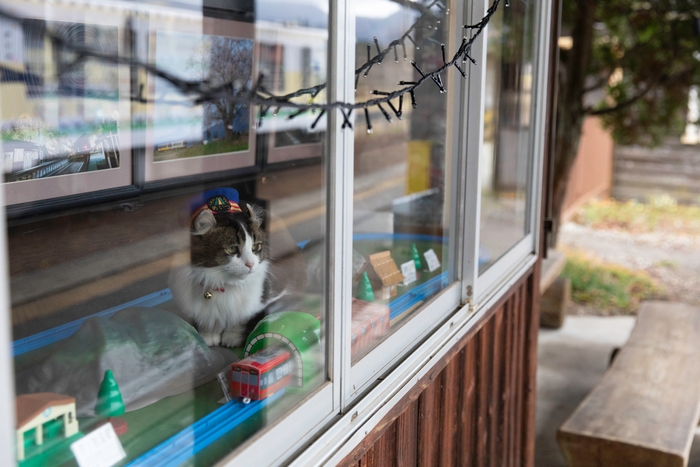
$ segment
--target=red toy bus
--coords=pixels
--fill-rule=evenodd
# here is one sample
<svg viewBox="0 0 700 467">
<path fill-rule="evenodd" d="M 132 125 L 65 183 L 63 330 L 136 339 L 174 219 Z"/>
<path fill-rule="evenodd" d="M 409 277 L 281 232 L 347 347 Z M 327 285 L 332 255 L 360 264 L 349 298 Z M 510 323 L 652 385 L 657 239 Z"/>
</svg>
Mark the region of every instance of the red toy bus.
<svg viewBox="0 0 700 467">
<path fill-rule="evenodd" d="M 230 390 L 232 397 L 242 397 L 245 403 L 251 400 L 260 400 L 270 396 L 286 386 L 291 380 L 291 376 L 294 364 L 291 358 L 291 354 L 286 348 L 276 347 L 268 347 L 232 365 L 230 379 L 231 383 Z"/>
</svg>

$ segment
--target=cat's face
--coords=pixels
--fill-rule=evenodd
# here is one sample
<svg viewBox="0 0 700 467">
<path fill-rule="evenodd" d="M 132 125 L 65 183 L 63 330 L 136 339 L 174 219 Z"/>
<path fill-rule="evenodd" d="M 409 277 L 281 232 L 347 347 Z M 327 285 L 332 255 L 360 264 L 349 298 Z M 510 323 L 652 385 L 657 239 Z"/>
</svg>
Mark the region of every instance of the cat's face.
<svg viewBox="0 0 700 467">
<path fill-rule="evenodd" d="M 215 214 L 208 210 L 203 211 L 194 222 L 191 240 L 191 266 L 210 268 L 218 268 L 231 277 L 242 277 L 254 272 L 261 262 L 266 258 L 267 250 L 262 226 L 263 214 L 260 208 L 246 205 L 241 213 L 225 213 Z"/>
</svg>

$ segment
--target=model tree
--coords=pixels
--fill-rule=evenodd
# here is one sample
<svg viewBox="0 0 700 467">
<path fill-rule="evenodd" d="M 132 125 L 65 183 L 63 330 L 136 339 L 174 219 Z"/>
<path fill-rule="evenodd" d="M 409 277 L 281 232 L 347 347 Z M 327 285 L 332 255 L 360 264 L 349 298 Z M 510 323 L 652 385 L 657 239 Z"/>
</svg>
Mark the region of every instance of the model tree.
<svg viewBox="0 0 700 467">
<path fill-rule="evenodd" d="M 111 370 L 107 370 L 105 374 L 98 393 L 95 409 L 95 415 L 102 417 L 111 417 L 121 415 L 125 413 L 125 408 L 120 390 Z"/>
<path fill-rule="evenodd" d="M 367 272 L 364 272 L 358 284 L 355 298 L 359 299 L 364 301 L 371 302 L 375 299 L 371 283 L 368 276 Z"/>
<path fill-rule="evenodd" d="M 412 244 L 411 250 L 414 264 L 417 271 L 419 271 L 422 269 L 422 265 L 419 253 L 415 244 Z"/>
</svg>

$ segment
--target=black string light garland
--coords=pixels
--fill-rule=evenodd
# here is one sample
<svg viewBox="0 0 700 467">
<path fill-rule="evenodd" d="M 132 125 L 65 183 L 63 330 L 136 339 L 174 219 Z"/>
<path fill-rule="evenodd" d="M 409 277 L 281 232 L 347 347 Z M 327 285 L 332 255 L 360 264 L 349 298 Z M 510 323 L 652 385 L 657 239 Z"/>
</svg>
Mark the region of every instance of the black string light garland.
<svg viewBox="0 0 700 467">
<path fill-rule="evenodd" d="M 421 77 L 416 81 L 398 81 L 397 85 L 405 87 L 389 92 L 373 90 L 372 94 L 379 97 L 356 103 L 338 101 L 327 103 L 314 103 L 314 98 L 327 87 L 327 83 L 301 89 L 285 95 L 275 95 L 263 87 L 264 76 L 260 74 L 252 90 L 234 89 L 234 82 L 227 82 L 212 88 L 204 81 L 185 80 L 155 66 L 130 57 L 108 54 L 92 48 L 71 43 L 49 31 L 45 33 L 55 49 L 72 53 L 76 56 L 70 63 L 58 63 L 57 75 L 65 74 L 88 59 L 94 59 L 103 62 L 137 67 L 172 84 L 184 95 L 191 96 L 195 106 L 221 97 L 232 103 L 260 106 L 258 124 L 260 127 L 270 108 L 274 107 L 273 116 L 283 107 L 295 109 L 287 118 L 293 119 L 309 111 L 321 111 L 312 124 L 311 129 L 315 128 L 327 111 L 338 109 L 343 117 L 341 129 L 353 128 L 350 118 L 353 110 L 363 109 L 369 134 L 373 131 L 369 116 L 369 108 L 377 107 L 389 123 L 393 118 L 381 104 L 387 104 L 398 120 L 402 119 L 403 96 L 408 92 L 413 109 L 417 107 L 414 91 L 427 80 L 433 81 L 440 93 L 447 93 L 441 74 L 450 67 L 454 66 L 464 79 L 467 73 L 459 66 L 459 61 L 477 63 L 470 55 L 471 48 L 497 10 L 501 0 L 493 0 L 484 17 L 476 24 L 462 26 L 472 32 L 469 38 L 465 36 L 453 57 L 447 62 L 445 45 L 440 43 L 443 65 L 426 74 L 414 60 L 409 62 Z M 402 46 L 404 62 L 408 60 L 405 41 L 411 42 L 417 49 L 421 48 L 410 35 L 424 22 L 440 22 L 430 11 L 433 6 L 448 12 L 440 0 L 435 0 L 428 6 L 412 3 L 412 7 L 421 10 L 422 14 L 399 39 L 392 41 L 383 51 L 376 36 L 372 39 L 377 52 L 373 58 L 371 45 L 367 43 L 367 61 L 355 70 L 355 89 L 361 75 L 366 77 L 374 65 L 381 64 L 387 54 L 393 52 L 395 62 L 399 63 L 397 47 Z M 27 20 L 0 8 L 0 17 L 22 24 Z M 136 96 L 132 96 L 130 100 L 144 103 L 151 102 L 143 96 L 143 85 Z M 304 96 L 310 96 L 308 103 L 300 103 L 290 100 Z M 391 101 L 398 98 L 398 110 Z M 505 0 L 505 5 L 509 6 L 509 1 Z"/>
</svg>

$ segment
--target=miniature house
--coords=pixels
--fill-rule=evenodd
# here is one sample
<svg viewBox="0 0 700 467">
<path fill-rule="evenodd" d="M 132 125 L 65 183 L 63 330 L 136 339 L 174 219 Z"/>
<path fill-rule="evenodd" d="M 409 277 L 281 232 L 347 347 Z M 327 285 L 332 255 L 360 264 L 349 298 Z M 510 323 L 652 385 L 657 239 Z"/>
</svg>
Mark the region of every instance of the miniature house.
<svg viewBox="0 0 700 467">
<path fill-rule="evenodd" d="M 78 422 L 76 416 L 76 401 L 73 397 L 51 393 L 37 393 L 21 395 L 16 398 L 16 409 L 17 427 L 16 432 L 17 454 L 18 460 L 24 460 L 24 434 L 35 428 L 35 440 L 37 445 L 43 444 L 43 424 L 63 416 L 63 431 L 66 438 L 78 433 Z"/>
<path fill-rule="evenodd" d="M 396 295 L 397 291 L 397 285 L 403 281 L 404 277 L 398 268 L 394 260 L 392 259 L 389 251 L 384 251 L 369 256 L 369 261 L 362 272 L 367 271 L 374 290 L 378 292 L 377 297 L 383 300 L 388 300 Z"/>
</svg>

